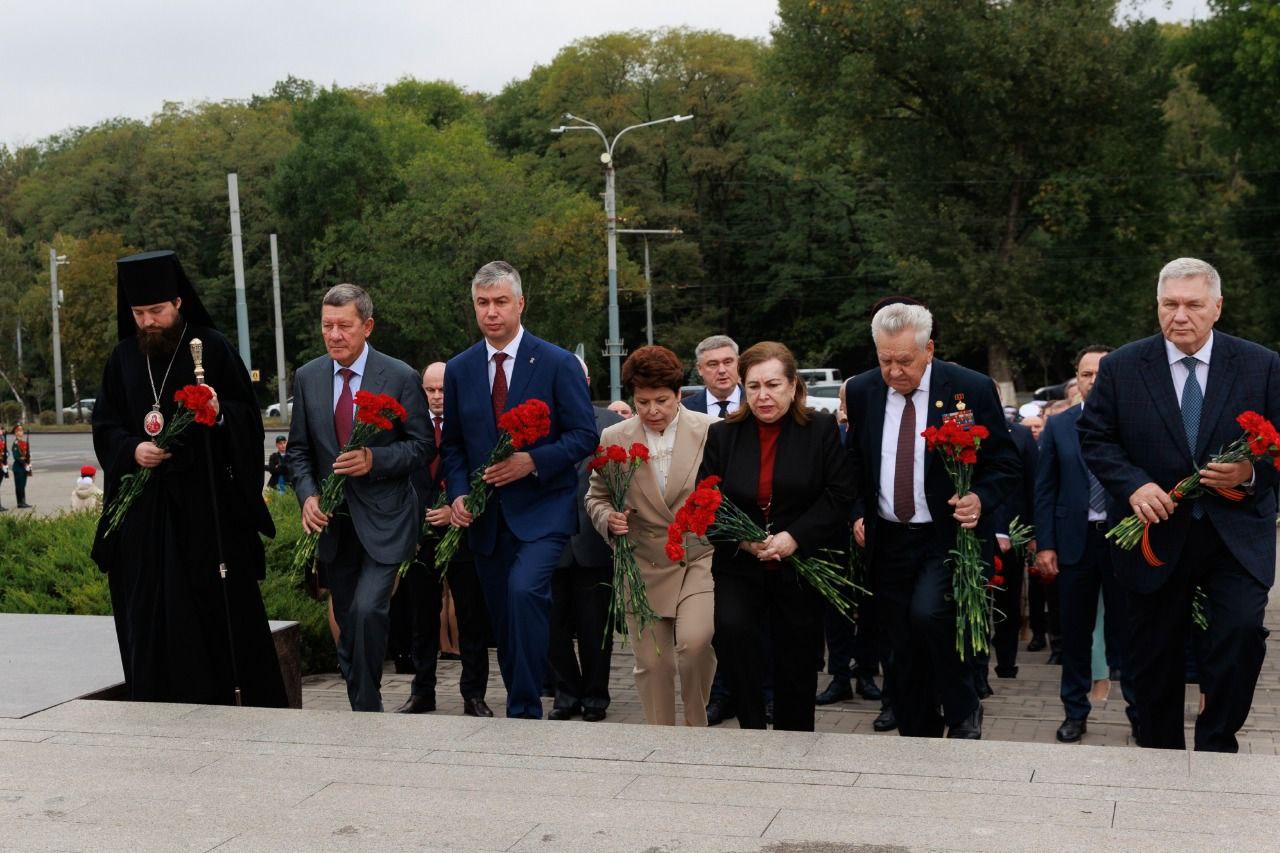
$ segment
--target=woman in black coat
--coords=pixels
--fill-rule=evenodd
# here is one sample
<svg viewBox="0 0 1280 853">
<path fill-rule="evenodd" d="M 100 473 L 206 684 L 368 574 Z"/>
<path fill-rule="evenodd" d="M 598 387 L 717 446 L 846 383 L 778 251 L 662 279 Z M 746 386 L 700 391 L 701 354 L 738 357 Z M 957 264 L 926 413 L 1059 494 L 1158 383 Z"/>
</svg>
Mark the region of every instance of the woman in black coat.
<svg viewBox="0 0 1280 853">
<path fill-rule="evenodd" d="M 807 409 L 804 382 L 798 378 L 796 360 L 785 344 L 762 341 L 742 353 L 739 362 L 744 381 L 746 406 L 709 430 L 700 476 L 719 475 L 723 494 L 771 534 L 763 543 L 717 543 L 712 568 L 715 586 L 715 623 L 719 665 L 735 698 L 741 728 L 766 728 L 763 675 L 771 667 L 774 696 L 774 729 L 813 731 L 818 660 L 823 642 L 823 598 L 783 560 L 795 553 L 840 561 L 839 551 L 847 547 L 854 482 L 833 415 Z M 772 660 L 761 660 L 759 634 L 768 627 L 772 640 Z"/>
</svg>

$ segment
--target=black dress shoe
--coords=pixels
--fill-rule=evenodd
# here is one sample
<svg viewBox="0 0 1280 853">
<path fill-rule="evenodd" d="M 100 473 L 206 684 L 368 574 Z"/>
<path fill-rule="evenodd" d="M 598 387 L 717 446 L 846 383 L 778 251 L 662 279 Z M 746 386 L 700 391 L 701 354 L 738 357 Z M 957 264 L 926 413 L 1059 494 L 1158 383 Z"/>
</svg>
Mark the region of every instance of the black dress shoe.
<svg viewBox="0 0 1280 853">
<path fill-rule="evenodd" d="M 425 696 L 411 695 L 401 706 L 396 709 L 395 713 L 401 713 L 416 714 L 432 712 L 436 710 L 436 701 L 434 696 Z"/>
<path fill-rule="evenodd" d="M 827 705 L 842 701 L 847 701 L 853 698 L 853 690 L 849 681 L 838 678 L 833 678 L 828 686 L 815 697 L 815 704 L 820 705 Z"/>
<path fill-rule="evenodd" d="M 17 503 L 17 508 L 21 509 L 30 508 L 34 508 L 33 505 L 25 503 Z"/>
<path fill-rule="evenodd" d="M 982 678 L 976 685 L 976 692 L 979 700 L 983 700 L 992 696 L 994 692 L 989 682 L 986 678 Z"/>
<path fill-rule="evenodd" d="M 708 704 L 706 709 L 708 720 L 708 726 L 715 726 L 727 719 L 731 719 L 736 716 L 736 712 L 734 708 L 718 699 L 712 699 Z"/>
<path fill-rule="evenodd" d="M 460 654 L 451 652 L 441 652 L 439 656 L 439 660 L 454 661 L 461 660 Z"/>
<path fill-rule="evenodd" d="M 980 702 L 975 711 L 960 724 L 950 727 L 947 734 L 947 738 L 980 740 L 982 735 L 982 725 L 984 714 L 982 706 Z"/>
<path fill-rule="evenodd" d="M 997 666 L 995 669 L 995 673 L 998 678 L 1007 679 L 1016 679 L 1018 672 L 1018 666 L 1015 665 L 1011 667 L 1003 667 Z"/>
<path fill-rule="evenodd" d="M 882 693 L 880 689 L 876 684 L 873 677 L 869 676 L 859 676 L 856 680 L 856 685 L 855 689 L 858 696 L 870 701 L 880 701 L 882 698 Z"/>
<path fill-rule="evenodd" d="M 490 718 L 495 716 L 483 698 L 477 698 L 475 699 L 464 699 L 464 715 L 483 718 Z"/>
<path fill-rule="evenodd" d="M 558 707 L 551 710 L 548 715 L 548 720 L 556 720 L 560 721 L 569 720 L 581 713 L 582 709 L 578 706 L 572 706 L 570 707 Z"/>
<path fill-rule="evenodd" d="M 873 729 L 877 732 L 885 732 L 895 730 L 898 726 L 895 714 L 891 707 L 886 706 L 882 708 L 881 712 L 873 722 Z"/>
<path fill-rule="evenodd" d="M 604 720 L 606 716 L 606 710 L 598 708 L 584 708 L 582 712 L 582 718 L 584 722 L 598 722 Z"/>
<path fill-rule="evenodd" d="M 1081 738 L 1083 734 L 1087 732 L 1087 723 L 1086 719 L 1078 719 L 1066 718 L 1056 731 L 1056 740 L 1063 743 L 1071 743 L 1078 742 Z"/>
<path fill-rule="evenodd" d="M 1061 665 L 1062 662 L 1061 651 L 1052 651 L 1048 658 L 1047 663 L 1049 665 Z"/>
<path fill-rule="evenodd" d="M 1035 652 L 1043 650 L 1047 645 L 1045 637 L 1043 634 L 1034 634 L 1026 648 L 1027 652 Z"/>
<path fill-rule="evenodd" d="M 416 669 L 410 656 L 397 656 L 394 661 L 394 670 L 396 674 L 416 674 Z"/>
</svg>

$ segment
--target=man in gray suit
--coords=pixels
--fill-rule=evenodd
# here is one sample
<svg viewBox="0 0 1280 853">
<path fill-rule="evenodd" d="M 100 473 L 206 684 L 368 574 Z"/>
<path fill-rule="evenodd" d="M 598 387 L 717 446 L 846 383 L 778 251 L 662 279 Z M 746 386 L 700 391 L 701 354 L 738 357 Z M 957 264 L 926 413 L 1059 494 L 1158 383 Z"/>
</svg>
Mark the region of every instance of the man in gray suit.
<svg viewBox="0 0 1280 853">
<path fill-rule="evenodd" d="M 380 680 L 388 639 L 390 600 L 399 563 L 413 556 L 419 533 L 417 502 L 409 479 L 410 471 L 425 468 L 437 454 L 426 401 L 415 369 L 376 351 L 366 342 L 374 326 L 371 298 L 360 286 L 342 283 L 330 289 L 322 301 L 322 332 L 328 353 L 304 365 L 295 373 L 293 418 L 289 438 L 295 490 L 302 509 L 302 527 L 309 532 L 322 532 L 318 549 L 322 586 L 329 588 L 339 628 L 338 659 L 353 711 L 382 711 Z M 354 396 L 360 390 L 394 396 L 406 410 L 406 419 L 374 434 L 366 447 L 343 451 L 354 427 Z M 346 475 L 343 505 L 330 516 L 320 510 L 319 495 L 325 477 L 331 473 Z"/>
</svg>

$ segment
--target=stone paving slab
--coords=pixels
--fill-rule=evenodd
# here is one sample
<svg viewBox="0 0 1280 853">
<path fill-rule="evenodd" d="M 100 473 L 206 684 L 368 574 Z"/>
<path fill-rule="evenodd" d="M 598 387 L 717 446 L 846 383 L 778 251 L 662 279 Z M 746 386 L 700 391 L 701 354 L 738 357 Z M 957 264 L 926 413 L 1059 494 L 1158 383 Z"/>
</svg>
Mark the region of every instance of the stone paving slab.
<svg viewBox="0 0 1280 853">
<path fill-rule="evenodd" d="M 934 741 L 854 735 L 672 729 L 608 723 L 521 721 L 77 701 L 35 715 L 7 731 L 40 739 L 0 741 L 0 850 L 336 850 L 745 851 L 845 853 L 896 850 L 1038 851 L 1120 849 L 1273 851 L 1280 848 L 1280 756 L 1204 756 L 1191 753 L 993 742 Z"/>
</svg>

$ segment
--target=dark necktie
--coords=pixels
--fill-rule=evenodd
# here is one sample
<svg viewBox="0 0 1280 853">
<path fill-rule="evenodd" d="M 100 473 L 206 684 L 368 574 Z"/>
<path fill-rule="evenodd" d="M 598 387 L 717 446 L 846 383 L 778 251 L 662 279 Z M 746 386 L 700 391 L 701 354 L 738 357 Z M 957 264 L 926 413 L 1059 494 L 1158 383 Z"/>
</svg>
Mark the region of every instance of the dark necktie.
<svg viewBox="0 0 1280 853">
<path fill-rule="evenodd" d="M 729 401 L 725 400 L 719 400 L 715 402 L 719 408 L 718 417 L 722 419 L 727 418 Z"/>
<path fill-rule="evenodd" d="M 348 368 L 342 368 L 338 371 L 344 382 L 334 412 L 334 418 L 335 430 L 340 448 L 345 448 L 353 431 L 354 421 L 354 409 L 353 398 L 350 386 L 350 379 L 354 375 L 354 371 Z"/>
<path fill-rule="evenodd" d="M 1180 360 L 1189 372 L 1183 388 L 1181 403 L 1182 420 L 1193 459 L 1196 453 L 1199 423 L 1203 406 L 1203 393 L 1196 376 L 1196 367 L 1198 360 L 1192 356 L 1186 356 Z M 1204 512 L 1200 501 L 1194 501 L 1192 505 L 1191 514 L 1194 519 L 1202 518 Z"/>
<path fill-rule="evenodd" d="M 442 433 L 440 416 L 433 416 L 434 435 L 436 451 L 436 454 L 429 466 L 429 474 L 433 483 L 437 482 L 437 476 L 440 464 L 440 448 Z"/>
<path fill-rule="evenodd" d="M 508 357 L 506 353 L 496 352 L 493 357 L 495 372 L 492 385 L 491 396 L 495 422 L 505 410 L 508 390 L 507 379 L 503 367 L 503 363 Z"/>
<path fill-rule="evenodd" d="M 1098 479 L 1086 468 L 1090 489 L 1089 509 L 1096 514 L 1106 514 L 1106 495 L 1105 490 Z"/>
<path fill-rule="evenodd" d="M 916 433 L 916 412 L 912 397 L 913 391 L 905 396 L 896 448 L 894 480 L 893 510 L 899 521 L 904 523 L 909 522 L 915 513 L 914 488 L 914 453 Z"/>
</svg>

